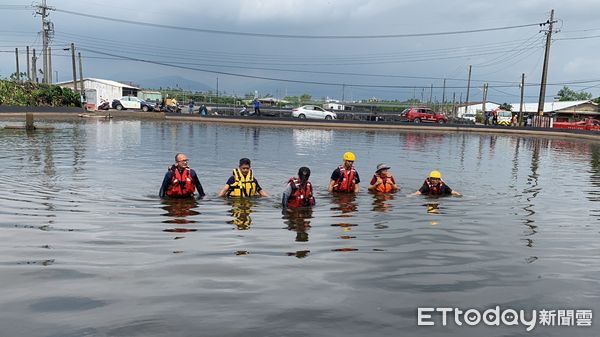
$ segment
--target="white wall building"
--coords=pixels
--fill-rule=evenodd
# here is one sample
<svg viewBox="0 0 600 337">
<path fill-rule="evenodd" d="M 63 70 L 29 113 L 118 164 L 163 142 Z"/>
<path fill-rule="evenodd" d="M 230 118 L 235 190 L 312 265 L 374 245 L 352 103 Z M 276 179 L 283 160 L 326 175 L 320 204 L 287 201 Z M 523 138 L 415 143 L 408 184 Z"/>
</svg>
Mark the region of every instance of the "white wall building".
<svg viewBox="0 0 600 337">
<path fill-rule="evenodd" d="M 117 99 L 127 95 L 136 96 L 140 88 L 110 80 L 91 78 L 84 78 L 84 89 L 88 106 L 93 110 L 99 103 L 102 97 L 111 103 L 113 99 Z M 57 83 L 60 87 L 73 89 L 73 81 Z M 77 80 L 77 86 L 79 87 L 81 82 Z"/>
<path fill-rule="evenodd" d="M 461 118 L 466 114 L 476 114 L 478 111 L 481 112 L 483 111 L 483 104 L 481 103 L 477 103 L 475 104 L 471 104 L 464 106 L 458 107 L 457 110 L 457 117 Z M 487 101 L 486 104 L 485 108 L 488 112 L 498 108 L 501 105 L 491 102 Z M 514 109 L 514 104 L 513 106 L 513 111 Z"/>
</svg>

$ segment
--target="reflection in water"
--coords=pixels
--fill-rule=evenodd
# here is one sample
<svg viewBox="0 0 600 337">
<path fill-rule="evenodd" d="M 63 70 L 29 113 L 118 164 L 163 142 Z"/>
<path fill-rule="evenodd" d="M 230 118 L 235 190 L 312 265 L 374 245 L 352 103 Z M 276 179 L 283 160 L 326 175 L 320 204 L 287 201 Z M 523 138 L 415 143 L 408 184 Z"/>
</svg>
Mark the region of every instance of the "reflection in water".
<svg viewBox="0 0 600 337">
<path fill-rule="evenodd" d="M 331 210 L 337 211 L 341 211 L 342 214 L 336 216 L 340 217 L 352 217 L 354 212 L 358 211 L 358 206 L 356 200 L 356 194 L 352 193 L 336 193 L 331 196 L 332 200 L 332 204 Z"/>
<path fill-rule="evenodd" d="M 171 218 L 170 219 L 162 221 L 162 223 L 182 225 L 196 223 L 197 221 L 188 218 L 201 214 L 201 213 L 193 209 L 198 207 L 198 203 L 196 199 L 192 198 L 187 199 L 165 199 L 161 200 L 162 208 L 167 212 L 161 215 Z M 168 228 L 162 231 L 181 233 L 197 231 L 196 229 L 186 228 Z"/>
<path fill-rule="evenodd" d="M 426 205 L 427 213 L 432 214 L 440 214 L 439 204 L 436 202 L 432 202 L 424 205 L 425 207 Z"/>
<path fill-rule="evenodd" d="M 392 208 L 392 204 L 388 203 L 388 201 L 394 200 L 394 194 L 388 193 L 372 193 L 373 197 L 373 204 L 372 202 L 373 208 L 371 210 L 385 213 L 390 211 Z"/>
<path fill-rule="evenodd" d="M 325 146 L 331 142 L 333 137 L 333 131 L 329 130 L 311 129 L 293 129 L 293 137 L 295 146 L 299 149 L 313 149 L 316 143 L 321 147 Z"/>
<path fill-rule="evenodd" d="M 283 210 L 283 218 L 288 230 L 296 232 L 295 242 L 307 242 L 309 238 L 307 231 L 311 228 L 310 221 L 312 217 L 312 208 L 308 207 L 304 208 L 290 209 Z"/>
<path fill-rule="evenodd" d="M 541 191 L 541 187 L 538 186 L 539 182 L 539 176 L 538 171 L 539 167 L 541 142 L 544 140 L 536 138 L 534 139 L 529 139 L 527 145 L 531 148 L 532 152 L 531 164 L 530 165 L 531 172 L 528 176 L 527 182 L 527 186 L 522 193 L 526 196 L 526 202 L 523 210 L 526 212 L 524 220 L 524 225 L 528 227 L 529 231 L 525 236 L 529 237 L 537 233 L 537 225 L 535 225 L 534 215 L 537 213 L 534 209 L 535 205 L 534 200 Z M 527 247 L 533 247 L 534 243 L 532 238 L 525 238 L 527 242 Z"/>
<path fill-rule="evenodd" d="M 589 192 L 588 199 L 596 202 L 600 201 L 600 146 L 593 146 L 591 149 L 591 158 L 590 181 L 594 188 Z M 597 209 L 592 211 L 600 220 L 600 210 Z"/>
<path fill-rule="evenodd" d="M 250 214 L 253 212 L 252 209 L 254 207 L 255 203 L 254 199 L 250 198 L 229 198 L 228 201 L 232 208 L 229 211 L 234 220 L 227 221 L 227 223 L 235 225 L 237 230 L 249 230 L 251 225 L 252 221 Z"/>
</svg>

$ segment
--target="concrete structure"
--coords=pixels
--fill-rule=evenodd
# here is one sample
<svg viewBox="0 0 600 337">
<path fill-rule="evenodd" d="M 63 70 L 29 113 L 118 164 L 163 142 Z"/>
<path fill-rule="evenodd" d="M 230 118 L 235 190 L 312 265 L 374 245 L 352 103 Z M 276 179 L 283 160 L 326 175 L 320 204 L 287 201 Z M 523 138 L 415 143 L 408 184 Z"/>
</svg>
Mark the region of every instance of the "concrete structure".
<svg viewBox="0 0 600 337">
<path fill-rule="evenodd" d="M 125 96 L 136 96 L 140 88 L 110 80 L 91 78 L 84 78 L 84 89 L 88 108 L 94 110 L 99 103 L 102 97 L 110 102 L 115 99 Z M 66 82 L 57 83 L 60 87 L 73 89 L 73 81 Z M 79 80 L 76 85 L 80 85 Z"/>
</svg>

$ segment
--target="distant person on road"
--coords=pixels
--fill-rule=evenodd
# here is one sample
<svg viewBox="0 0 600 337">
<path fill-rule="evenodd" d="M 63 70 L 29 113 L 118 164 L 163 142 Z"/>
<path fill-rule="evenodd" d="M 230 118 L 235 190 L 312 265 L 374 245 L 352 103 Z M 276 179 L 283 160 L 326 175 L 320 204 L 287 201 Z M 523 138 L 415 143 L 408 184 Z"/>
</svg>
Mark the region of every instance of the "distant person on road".
<svg viewBox="0 0 600 337">
<path fill-rule="evenodd" d="M 189 114 L 193 114 L 194 110 L 194 103 L 193 99 L 190 99 L 188 103 L 189 113 Z"/>
<path fill-rule="evenodd" d="M 207 114 L 207 110 L 205 105 L 203 103 L 200 108 L 200 111 L 199 112 L 201 116 L 205 116 Z"/>
<path fill-rule="evenodd" d="M 298 172 L 298 177 L 291 177 L 282 196 L 282 204 L 283 208 L 294 208 L 307 207 L 315 205 L 315 200 L 313 193 L 312 185 L 309 181 L 311 170 L 307 167 L 301 167 Z"/>
<path fill-rule="evenodd" d="M 260 101 L 257 99 L 256 98 L 253 102 L 254 110 L 256 116 L 260 116 Z"/>
<path fill-rule="evenodd" d="M 358 173 L 354 167 L 355 155 L 351 152 L 346 152 L 343 156 L 343 165 L 338 166 L 332 173 L 328 187 L 328 192 L 332 192 L 355 193 L 359 192 L 360 188 L 359 186 L 360 180 Z"/>
<path fill-rule="evenodd" d="M 255 178 L 251 169 L 251 161 L 247 158 L 240 159 L 238 168 L 233 170 L 233 175 L 232 175 L 217 196 L 221 197 L 228 196 L 245 198 L 246 197 L 252 197 L 258 195 L 266 198 L 268 195 L 261 187 L 258 183 L 257 179 Z"/>
<path fill-rule="evenodd" d="M 398 191 L 400 189 L 396 183 L 394 178 L 391 173 L 389 173 L 390 166 L 383 163 L 377 165 L 376 171 L 371 181 L 368 190 L 374 192 L 389 193 Z"/>
<path fill-rule="evenodd" d="M 435 170 L 430 172 L 429 176 L 425 180 L 423 184 L 419 190 L 414 193 L 416 195 L 441 196 L 446 196 L 451 195 L 456 196 L 460 196 L 460 193 L 451 189 L 451 188 L 442 181 L 442 176 L 440 172 Z"/>
<path fill-rule="evenodd" d="M 168 197 L 171 198 L 192 198 L 197 190 L 200 199 L 206 195 L 195 171 L 189 168 L 188 164 L 189 162 L 186 156 L 182 153 L 177 153 L 175 157 L 176 163 L 170 167 L 165 175 L 158 195 L 162 198 Z"/>
</svg>

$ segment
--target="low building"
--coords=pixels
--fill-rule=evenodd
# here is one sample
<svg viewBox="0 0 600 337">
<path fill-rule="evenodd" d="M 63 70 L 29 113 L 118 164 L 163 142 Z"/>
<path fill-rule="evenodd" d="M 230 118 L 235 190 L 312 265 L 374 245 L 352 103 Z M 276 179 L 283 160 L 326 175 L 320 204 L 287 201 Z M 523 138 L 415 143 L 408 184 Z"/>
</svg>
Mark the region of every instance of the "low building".
<svg viewBox="0 0 600 337">
<path fill-rule="evenodd" d="M 126 84 L 110 80 L 91 78 L 83 78 L 85 97 L 87 104 L 87 108 L 94 110 L 102 98 L 110 102 L 114 99 L 120 98 L 124 96 L 136 96 L 140 88 Z M 60 87 L 73 89 L 73 81 L 63 82 L 57 83 Z M 78 88 L 82 82 L 76 81 Z"/>
<path fill-rule="evenodd" d="M 483 113 L 483 102 L 479 102 L 477 103 L 473 103 L 465 104 L 457 106 L 456 111 L 456 117 L 463 118 L 465 114 L 475 115 L 479 112 Z M 494 102 L 486 101 L 485 108 L 486 111 L 490 112 L 495 109 L 498 109 L 500 105 Z M 514 111 L 514 104 L 513 109 Z"/>
<path fill-rule="evenodd" d="M 267 106 L 271 106 L 284 105 L 289 103 L 289 102 L 285 100 L 279 99 L 272 97 L 266 97 L 264 98 L 259 98 L 257 99 L 260 103 L 265 105 Z"/>
<path fill-rule="evenodd" d="M 327 110 L 336 110 L 341 111 L 345 110 L 345 105 L 337 102 L 328 102 L 323 104 L 323 108 Z"/>
<path fill-rule="evenodd" d="M 591 100 L 581 100 L 579 101 L 561 101 L 544 103 L 543 111 L 545 115 L 553 116 L 557 122 L 572 121 L 576 121 L 587 117 L 600 118 L 599 105 Z M 524 103 L 523 108 L 523 114 L 526 116 L 532 114 L 537 114 L 538 110 L 538 103 Z M 519 103 L 513 103 L 513 112 L 519 112 L 520 108 Z"/>
</svg>

